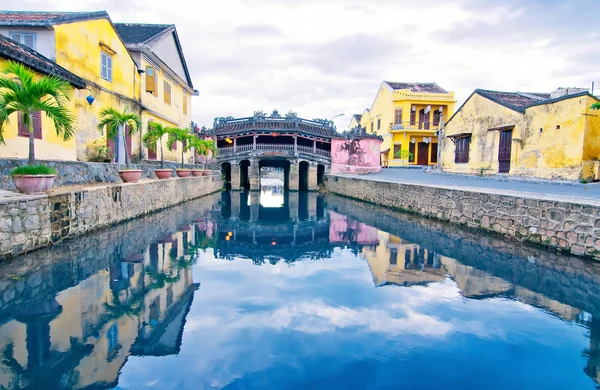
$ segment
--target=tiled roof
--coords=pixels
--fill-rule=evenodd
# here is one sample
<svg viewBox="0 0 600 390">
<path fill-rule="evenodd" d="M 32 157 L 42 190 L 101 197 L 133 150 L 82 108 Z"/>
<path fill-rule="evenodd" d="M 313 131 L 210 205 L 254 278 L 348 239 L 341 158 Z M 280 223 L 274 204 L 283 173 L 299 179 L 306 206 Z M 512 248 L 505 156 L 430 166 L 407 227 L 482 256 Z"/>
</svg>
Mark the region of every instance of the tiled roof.
<svg viewBox="0 0 600 390">
<path fill-rule="evenodd" d="M 439 86 L 435 83 L 425 83 L 403 82 L 395 82 L 383 81 L 393 89 L 396 90 L 408 89 L 412 92 L 433 93 L 447 93 L 449 92 Z"/>
<path fill-rule="evenodd" d="M 47 75 L 55 75 L 67 81 L 76 87 L 81 89 L 86 87 L 85 81 L 44 56 L 28 47 L 6 37 L 0 34 L 0 57 L 20 62 L 26 65 L 34 70 Z"/>
<path fill-rule="evenodd" d="M 324 125 L 320 123 L 308 120 L 298 118 L 294 120 L 280 119 L 275 120 L 270 118 L 256 119 L 252 118 L 247 118 L 233 119 L 215 126 L 213 131 L 216 136 L 233 135 L 243 133 L 247 133 L 255 131 L 264 132 L 272 132 L 274 131 L 300 133 L 329 139 L 341 136 L 333 127 Z"/>
<path fill-rule="evenodd" d="M 527 107 L 534 104 L 542 102 L 550 98 L 550 94 L 538 93 L 530 93 L 506 92 L 477 89 L 475 92 L 495 102 L 513 110 L 520 112 L 524 112 Z M 536 97 L 531 97 L 526 95 L 533 95 Z"/>
<path fill-rule="evenodd" d="M 354 114 L 353 116 L 356 121 L 356 122 L 360 124 L 360 122 L 362 118 L 362 114 Z"/>
<path fill-rule="evenodd" d="M 67 23 L 79 21 L 106 18 L 108 19 L 109 17 L 106 11 L 89 12 L 54 12 L 32 11 L 0 11 L 0 25 L 7 26 L 51 26 L 57 24 Z"/>
<path fill-rule="evenodd" d="M 165 24 L 146 24 L 124 23 L 115 23 L 114 25 L 116 30 L 126 44 L 139 44 L 147 42 L 160 35 L 168 29 L 174 26 L 173 25 Z"/>
</svg>

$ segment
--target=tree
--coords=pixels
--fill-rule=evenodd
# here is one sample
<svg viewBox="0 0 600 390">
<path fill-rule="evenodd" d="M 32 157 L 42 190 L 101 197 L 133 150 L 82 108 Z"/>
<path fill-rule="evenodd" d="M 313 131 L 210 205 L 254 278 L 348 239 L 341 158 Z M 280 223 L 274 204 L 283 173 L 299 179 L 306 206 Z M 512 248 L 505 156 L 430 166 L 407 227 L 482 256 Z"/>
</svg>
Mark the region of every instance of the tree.
<svg viewBox="0 0 600 390">
<path fill-rule="evenodd" d="M 100 120 L 97 127 L 101 134 L 104 134 L 104 129 L 106 128 L 108 138 L 113 138 L 119 135 L 120 139 L 119 141 L 123 143 L 125 150 L 125 161 L 128 169 L 131 167 L 130 154 L 131 153 L 125 141 L 125 126 L 129 125 L 129 132 L 130 136 L 136 133 L 141 128 L 141 121 L 139 116 L 134 113 L 128 113 L 126 108 L 121 112 L 113 108 L 105 108 L 100 111 Z"/>
<path fill-rule="evenodd" d="M 600 110 L 600 102 L 597 102 L 595 103 L 590 107 L 595 110 Z"/>
<path fill-rule="evenodd" d="M 184 153 L 188 151 L 191 147 L 191 142 L 193 138 L 196 138 L 189 133 L 187 129 L 173 128 L 168 132 L 169 136 L 167 146 L 172 152 L 176 141 L 177 142 L 181 142 L 182 146 L 181 154 L 182 158 L 181 162 L 182 164 L 181 168 L 184 169 Z"/>
<path fill-rule="evenodd" d="M 143 137 L 143 141 L 146 146 L 151 149 L 156 150 L 157 143 L 160 143 L 161 163 L 161 168 L 165 169 L 164 168 L 164 154 L 162 140 L 162 136 L 169 134 L 177 128 L 167 126 L 163 126 L 162 124 L 155 122 L 150 122 L 149 126 L 149 130 Z"/>
<path fill-rule="evenodd" d="M 75 133 L 75 118 L 65 104 L 71 99 L 72 88 L 69 83 L 56 76 L 45 76 L 37 77 L 33 71 L 20 63 L 8 61 L 0 76 L 0 142 L 4 144 L 3 131 L 10 115 L 16 112 L 21 116 L 22 123 L 29 128 L 29 165 L 35 165 L 35 152 L 34 135 L 33 114 L 40 111 L 53 121 L 57 135 L 66 140 L 71 139 Z"/>
<path fill-rule="evenodd" d="M 203 156 L 207 156 L 210 151 L 214 157 L 218 153 L 218 149 L 215 144 L 214 140 L 210 139 L 209 140 L 205 139 L 201 139 L 197 137 L 192 136 L 190 140 L 190 147 L 194 148 L 199 155 Z M 207 159 L 206 157 L 204 160 L 204 167 L 206 170 Z"/>
</svg>

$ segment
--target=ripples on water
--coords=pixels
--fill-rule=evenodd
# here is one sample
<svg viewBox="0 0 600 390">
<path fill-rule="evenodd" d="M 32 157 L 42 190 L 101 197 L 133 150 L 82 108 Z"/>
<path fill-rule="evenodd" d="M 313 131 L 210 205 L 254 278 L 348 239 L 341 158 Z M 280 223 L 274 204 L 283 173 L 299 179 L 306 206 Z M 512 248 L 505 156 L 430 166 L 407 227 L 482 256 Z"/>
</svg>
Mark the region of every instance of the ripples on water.
<svg viewBox="0 0 600 390">
<path fill-rule="evenodd" d="M 290 388 L 522 389 L 594 389 L 600 380 L 599 267 L 594 263 L 553 253 L 340 198 L 306 193 L 285 193 L 275 187 L 259 193 L 224 192 L 0 264 L 0 389 L 200 389 L 219 388 L 270 389 Z"/>
</svg>

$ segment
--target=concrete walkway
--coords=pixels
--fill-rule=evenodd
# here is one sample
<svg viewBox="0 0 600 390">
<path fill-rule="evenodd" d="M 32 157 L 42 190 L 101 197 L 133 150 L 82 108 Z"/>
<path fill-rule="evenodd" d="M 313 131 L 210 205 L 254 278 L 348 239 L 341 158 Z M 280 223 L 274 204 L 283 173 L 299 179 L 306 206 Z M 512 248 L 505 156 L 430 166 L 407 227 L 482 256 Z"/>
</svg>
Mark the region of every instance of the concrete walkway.
<svg viewBox="0 0 600 390">
<path fill-rule="evenodd" d="M 431 186 L 452 187 L 462 187 L 481 192 L 491 192 L 495 193 L 509 191 L 514 194 L 521 192 L 528 195 L 537 194 L 542 198 L 551 198 L 561 201 L 563 197 L 585 199 L 600 201 L 600 183 L 583 184 L 568 182 L 546 182 L 520 178 L 500 177 L 502 178 L 455 175 L 436 173 L 431 173 L 418 169 L 384 169 L 382 172 L 362 175 L 343 175 L 346 176 L 372 180 Z"/>
</svg>

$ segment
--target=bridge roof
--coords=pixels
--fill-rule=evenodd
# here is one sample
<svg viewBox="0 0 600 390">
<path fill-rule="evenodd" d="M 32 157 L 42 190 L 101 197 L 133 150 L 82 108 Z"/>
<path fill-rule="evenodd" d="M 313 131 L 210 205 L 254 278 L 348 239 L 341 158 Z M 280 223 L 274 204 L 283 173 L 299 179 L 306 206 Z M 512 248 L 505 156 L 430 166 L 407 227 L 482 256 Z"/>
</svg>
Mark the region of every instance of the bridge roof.
<svg viewBox="0 0 600 390">
<path fill-rule="evenodd" d="M 278 115 L 264 116 L 257 116 L 241 118 L 216 118 L 211 133 L 219 137 L 255 133 L 269 133 L 276 132 L 296 134 L 301 134 L 328 139 L 341 137 L 331 121 L 323 120 L 319 119 L 315 120 L 310 120 L 299 118 L 295 116 L 287 117 L 282 117 Z"/>
</svg>

